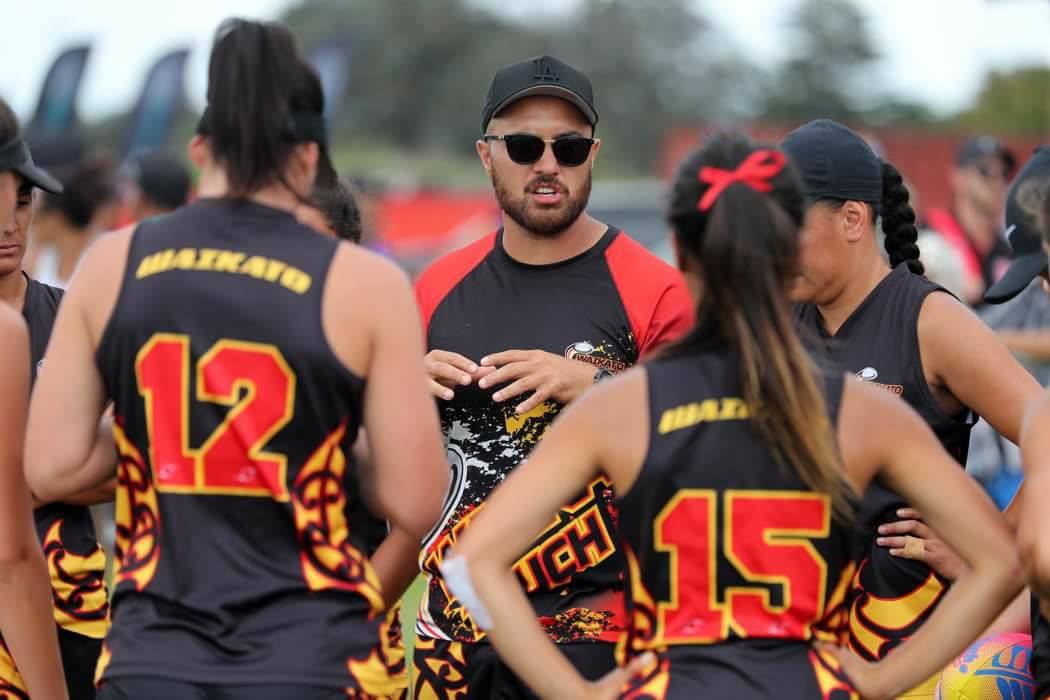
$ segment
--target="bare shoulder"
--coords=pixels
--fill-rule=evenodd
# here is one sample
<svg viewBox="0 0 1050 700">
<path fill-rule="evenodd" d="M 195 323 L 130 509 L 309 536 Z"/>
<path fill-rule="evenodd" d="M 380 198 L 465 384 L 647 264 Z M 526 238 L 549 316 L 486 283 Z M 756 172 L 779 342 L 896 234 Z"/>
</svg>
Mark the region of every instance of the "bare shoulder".
<svg viewBox="0 0 1050 700">
<path fill-rule="evenodd" d="M 366 292 L 373 302 L 384 298 L 380 295 L 411 289 L 407 274 L 393 262 L 385 257 L 360 246 L 342 241 L 337 248 L 332 262 L 327 284 L 327 288 L 341 296 L 345 294 L 357 295 L 359 299 Z"/>
<path fill-rule="evenodd" d="M 935 291 L 927 295 L 921 307 L 918 321 L 920 337 L 934 339 L 942 337 L 947 338 L 958 338 L 959 330 L 965 328 L 986 327 L 971 309 L 950 294 L 942 291 Z"/>
<path fill-rule="evenodd" d="M 137 225 L 131 225 L 102 235 L 91 243 L 78 265 L 63 301 L 63 306 L 83 310 L 87 318 L 92 337 L 99 339 L 116 303 L 124 278 L 130 244 Z"/>
</svg>

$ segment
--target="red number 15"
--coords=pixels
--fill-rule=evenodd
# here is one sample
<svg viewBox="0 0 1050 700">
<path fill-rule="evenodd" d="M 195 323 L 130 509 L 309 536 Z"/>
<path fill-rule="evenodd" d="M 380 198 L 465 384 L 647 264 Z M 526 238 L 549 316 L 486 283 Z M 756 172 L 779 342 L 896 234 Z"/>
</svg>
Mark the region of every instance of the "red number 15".
<svg viewBox="0 0 1050 700">
<path fill-rule="evenodd" d="M 158 491 L 271 497 L 284 502 L 289 498 L 286 481 L 286 456 L 262 451 L 271 438 L 290 421 L 294 411 L 295 376 L 276 346 L 224 339 L 217 342 L 196 363 L 196 400 L 231 407 L 223 420 L 198 449 L 190 447 L 190 337 L 177 334 L 156 334 L 140 349 L 136 361 L 136 375 L 140 394 L 144 397 L 153 475 Z"/>
<path fill-rule="evenodd" d="M 666 644 L 690 644 L 720 641 L 728 636 L 730 629 L 741 637 L 808 638 L 810 626 L 819 620 L 824 610 L 827 565 L 809 539 L 828 537 L 830 508 L 827 496 L 813 493 L 765 491 L 727 491 L 724 495 L 721 550 L 745 581 L 780 586 L 782 603 L 773 606 L 768 586 L 728 586 L 720 591 L 716 578 L 718 551 L 716 509 L 718 492 L 711 490 L 687 489 L 679 492 L 661 511 L 654 523 L 655 549 L 669 553 L 671 580 L 670 600 L 658 603 L 659 621 Z"/>
</svg>

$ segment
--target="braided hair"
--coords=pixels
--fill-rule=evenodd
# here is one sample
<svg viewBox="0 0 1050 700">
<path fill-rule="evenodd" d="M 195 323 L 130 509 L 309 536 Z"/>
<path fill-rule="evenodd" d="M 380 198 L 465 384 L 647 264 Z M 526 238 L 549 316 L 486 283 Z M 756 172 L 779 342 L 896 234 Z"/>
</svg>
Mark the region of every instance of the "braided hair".
<svg viewBox="0 0 1050 700">
<path fill-rule="evenodd" d="M 910 194 L 899 171 L 890 163 L 882 161 L 882 194 L 879 210 L 885 235 L 884 247 L 889 257 L 890 266 L 894 268 L 903 263 L 915 274 L 924 275 L 925 267 L 919 259 L 920 252 L 917 244 L 918 232 L 915 225 L 916 215 L 910 204 Z"/>
</svg>

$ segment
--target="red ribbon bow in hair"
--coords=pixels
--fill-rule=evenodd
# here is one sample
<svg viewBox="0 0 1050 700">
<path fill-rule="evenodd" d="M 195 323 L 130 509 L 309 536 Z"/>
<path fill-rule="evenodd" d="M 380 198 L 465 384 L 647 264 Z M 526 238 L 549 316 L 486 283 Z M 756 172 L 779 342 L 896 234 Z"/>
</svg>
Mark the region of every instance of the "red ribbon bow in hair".
<svg viewBox="0 0 1050 700">
<path fill-rule="evenodd" d="M 724 190 L 735 182 L 740 182 L 757 191 L 765 193 L 772 190 L 771 180 L 780 173 L 786 163 L 786 158 L 781 151 L 763 149 L 755 151 L 742 161 L 735 170 L 731 171 L 713 167 L 704 167 L 699 172 L 699 180 L 710 185 L 698 203 L 697 209 L 703 213 L 710 209 Z"/>
</svg>

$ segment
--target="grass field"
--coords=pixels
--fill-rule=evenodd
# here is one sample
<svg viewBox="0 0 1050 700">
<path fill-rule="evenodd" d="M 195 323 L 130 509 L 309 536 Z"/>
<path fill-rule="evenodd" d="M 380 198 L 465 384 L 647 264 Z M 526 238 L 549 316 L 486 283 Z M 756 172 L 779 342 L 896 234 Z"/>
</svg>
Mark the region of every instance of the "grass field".
<svg viewBox="0 0 1050 700">
<path fill-rule="evenodd" d="M 424 588 L 424 579 L 420 575 L 403 596 L 401 604 L 401 611 L 402 633 L 406 656 L 406 661 L 410 675 L 412 667 L 411 661 L 415 642 L 415 624 L 418 607 Z"/>
</svg>

